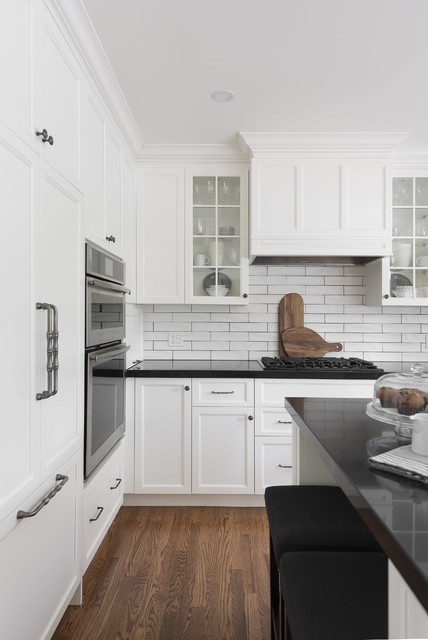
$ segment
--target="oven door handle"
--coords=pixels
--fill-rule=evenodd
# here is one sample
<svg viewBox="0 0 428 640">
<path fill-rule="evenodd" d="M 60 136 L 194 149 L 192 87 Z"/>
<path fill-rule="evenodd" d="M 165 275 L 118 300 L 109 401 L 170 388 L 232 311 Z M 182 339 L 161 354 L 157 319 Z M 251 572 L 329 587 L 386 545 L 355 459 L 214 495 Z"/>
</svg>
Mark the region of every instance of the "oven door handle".
<svg viewBox="0 0 428 640">
<path fill-rule="evenodd" d="M 106 349 L 101 352 L 91 353 L 89 355 L 89 359 L 95 362 L 100 362 L 108 360 L 117 355 L 121 355 L 127 352 L 131 348 L 130 345 L 120 346 Z"/>
<path fill-rule="evenodd" d="M 96 287 L 103 290 L 119 292 L 125 294 L 130 294 L 131 292 L 129 289 L 121 285 L 116 284 L 112 283 L 105 283 L 104 281 L 92 279 L 87 279 L 87 285 L 92 287 Z"/>
</svg>

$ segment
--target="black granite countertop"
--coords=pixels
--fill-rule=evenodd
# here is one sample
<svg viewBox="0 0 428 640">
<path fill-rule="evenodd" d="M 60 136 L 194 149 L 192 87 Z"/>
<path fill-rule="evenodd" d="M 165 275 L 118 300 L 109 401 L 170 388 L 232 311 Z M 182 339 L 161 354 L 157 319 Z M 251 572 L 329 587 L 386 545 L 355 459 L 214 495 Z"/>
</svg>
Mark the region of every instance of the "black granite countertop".
<svg viewBox="0 0 428 640">
<path fill-rule="evenodd" d="M 297 379 L 310 379 L 322 377 L 324 379 L 348 379 L 346 372 L 334 371 L 325 371 L 319 372 L 309 369 L 301 370 L 265 369 L 259 360 L 254 360 L 180 360 L 143 360 L 127 369 L 126 377 L 188 377 L 195 378 L 199 377 L 250 378 Z M 357 379 L 372 379 L 372 376 L 362 373 Z"/>
<path fill-rule="evenodd" d="M 137 364 L 127 370 L 127 377 L 219 377 L 232 378 L 236 377 L 251 378 L 262 376 L 265 372 L 261 364 L 257 361 L 250 361 L 244 360 L 240 361 L 190 360 L 144 360 Z"/>
<path fill-rule="evenodd" d="M 393 426 L 370 418 L 366 415 L 367 399 L 338 399 L 288 398 L 289 411 L 305 437 L 317 452 L 401 574 L 428 612 L 428 488 L 421 484 L 390 473 L 375 471 L 368 464 L 369 450 L 372 455 L 400 445 L 395 439 Z"/>
</svg>

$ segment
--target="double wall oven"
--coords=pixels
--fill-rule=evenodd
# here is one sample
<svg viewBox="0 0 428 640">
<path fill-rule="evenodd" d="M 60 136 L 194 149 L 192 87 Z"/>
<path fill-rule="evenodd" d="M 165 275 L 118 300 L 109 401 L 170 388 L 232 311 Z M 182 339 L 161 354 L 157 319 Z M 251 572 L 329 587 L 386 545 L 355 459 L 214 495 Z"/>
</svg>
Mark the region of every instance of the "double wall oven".
<svg viewBox="0 0 428 640">
<path fill-rule="evenodd" d="M 126 354 L 130 347 L 125 344 L 125 296 L 129 292 L 125 285 L 125 263 L 118 257 L 87 241 L 86 246 L 86 284 L 85 381 L 85 480 L 89 477 L 100 463 L 125 434 L 125 388 Z"/>
</svg>

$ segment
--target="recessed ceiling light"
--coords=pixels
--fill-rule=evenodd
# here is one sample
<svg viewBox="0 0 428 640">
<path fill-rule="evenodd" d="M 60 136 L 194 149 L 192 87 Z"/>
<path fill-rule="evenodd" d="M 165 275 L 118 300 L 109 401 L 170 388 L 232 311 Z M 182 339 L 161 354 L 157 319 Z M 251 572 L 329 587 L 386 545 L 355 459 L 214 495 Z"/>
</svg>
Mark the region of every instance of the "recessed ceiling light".
<svg viewBox="0 0 428 640">
<path fill-rule="evenodd" d="M 225 90 L 216 90 L 218 91 L 214 91 L 211 95 L 211 97 L 214 101 L 221 102 L 227 102 L 233 100 L 235 96 L 232 92 Z"/>
</svg>

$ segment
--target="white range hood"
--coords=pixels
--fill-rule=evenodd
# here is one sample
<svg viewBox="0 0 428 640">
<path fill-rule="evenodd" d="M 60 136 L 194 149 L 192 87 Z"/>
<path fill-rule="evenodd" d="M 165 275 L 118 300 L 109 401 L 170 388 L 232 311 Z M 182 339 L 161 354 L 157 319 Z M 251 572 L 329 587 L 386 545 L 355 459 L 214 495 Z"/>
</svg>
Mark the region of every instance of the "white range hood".
<svg viewBox="0 0 428 640">
<path fill-rule="evenodd" d="M 390 255 L 392 249 L 391 226 L 391 152 L 406 137 L 406 133 L 240 133 L 240 144 L 251 157 L 250 260 L 257 264 L 363 264 L 380 257 Z"/>
</svg>

